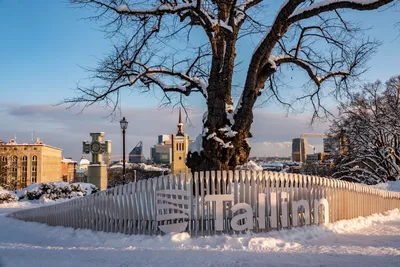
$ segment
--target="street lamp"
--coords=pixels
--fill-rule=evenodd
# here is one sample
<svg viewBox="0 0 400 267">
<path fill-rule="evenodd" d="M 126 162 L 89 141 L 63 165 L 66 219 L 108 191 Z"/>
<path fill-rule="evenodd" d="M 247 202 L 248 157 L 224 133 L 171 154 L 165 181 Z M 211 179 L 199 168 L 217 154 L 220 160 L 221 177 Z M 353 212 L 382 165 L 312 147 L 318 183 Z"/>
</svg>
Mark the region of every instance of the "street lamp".
<svg viewBox="0 0 400 267">
<path fill-rule="evenodd" d="M 127 122 L 124 116 L 123 118 L 120 122 L 121 130 L 122 128 L 123 138 L 123 183 L 125 183 L 125 136 L 126 130 L 128 126 L 128 120 Z"/>
</svg>

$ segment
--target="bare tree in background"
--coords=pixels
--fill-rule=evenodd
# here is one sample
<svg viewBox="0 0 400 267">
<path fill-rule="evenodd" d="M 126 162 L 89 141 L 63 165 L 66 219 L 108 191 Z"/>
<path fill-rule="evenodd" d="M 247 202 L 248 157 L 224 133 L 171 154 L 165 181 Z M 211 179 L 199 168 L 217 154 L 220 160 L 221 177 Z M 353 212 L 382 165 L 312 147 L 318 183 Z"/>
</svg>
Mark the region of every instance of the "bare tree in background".
<svg viewBox="0 0 400 267">
<path fill-rule="evenodd" d="M 197 92 L 206 100 L 207 110 L 203 118 L 203 131 L 191 147 L 186 163 L 193 171 L 209 169 L 231 169 L 245 162 L 251 152 L 247 139 L 252 137 L 250 130 L 253 120 L 253 109 L 258 98 L 263 95 L 268 99 L 272 98 L 287 105 L 294 103 L 281 100 L 284 83 L 284 72 L 296 68 L 306 74 L 305 85 L 302 90 L 293 90 L 294 100 L 309 100 L 315 111 L 314 116 L 324 115 L 327 111 L 321 103 L 322 91 L 338 96 L 348 91 L 352 81 L 364 71 L 364 62 L 377 46 L 377 42 L 366 38 L 362 29 L 347 21 L 340 12 L 346 9 L 365 11 L 396 4 L 394 0 L 337 0 L 333 1 L 285 0 L 276 12 L 267 5 L 274 1 L 258 0 L 142 0 L 70 0 L 74 5 L 92 7 L 97 13 L 93 18 L 106 21 L 105 30 L 120 42 L 109 56 L 104 59 L 94 71 L 94 87 L 78 87 L 79 96 L 63 101 L 69 104 L 84 103 L 85 107 L 101 102 L 115 109 L 119 106 L 121 90 L 128 88 L 141 91 L 162 90 L 168 103 L 185 105 L 185 98 Z M 233 99 L 234 87 L 232 79 L 236 69 L 237 42 L 241 38 L 252 38 L 260 41 L 250 57 L 244 84 L 236 88 L 240 93 L 238 103 L 234 106 Z M 184 42 L 187 47 L 178 46 Z M 177 99 L 172 93 L 179 94 Z"/>
<path fill-rule="evenodd" d="M 330 130 L 333 136 L 344 143 L 346 147 L 335 155 L 336 163 L 334 177 L 357 182 L 363 182 L 369 184 L 374 184 L 391 180 L 400 180 L 400 76 L 392 78 L 384 84 L 379 81 L 374 83 L 365 85 L 361 93 L 353 95 L 352 100 L 347 104 L 342 104 L 340 111 L 340 115 L 333 123 Z"/>
</svg>

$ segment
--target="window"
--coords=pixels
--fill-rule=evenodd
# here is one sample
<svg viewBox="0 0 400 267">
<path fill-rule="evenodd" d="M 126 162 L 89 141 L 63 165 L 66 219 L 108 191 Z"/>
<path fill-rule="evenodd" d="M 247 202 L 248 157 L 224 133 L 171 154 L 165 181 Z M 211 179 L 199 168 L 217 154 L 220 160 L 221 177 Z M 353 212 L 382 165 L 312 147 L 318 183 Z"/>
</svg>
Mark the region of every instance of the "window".
<svg viewBox="0 0 400 267">
<path fill-rule="evenodd" d="M 4 156 L 0 158 L 0 183 L 6 183 L 7 175 L 7 158 L 8 157 Z"/>
<path fill-rule="evenodd" d="M 13 156 L 12 158 L 11 171 L 11 178 L 12 182 L 16 182 L 17 180 L 17 170 L 18 162 L 18 158 L 17 156 Z"/>
<path fill-rule="evenodd" d="M 26 187 L 27 185 L 27 156 L 23 156 L 22 158 L 21 175 L 21 185 L 22 187 Z"/>
<path fill-rule="evenodd" d="M 184 144 L 182 143 L 177 143 L 176 146 L 176 150 L 179 151 L 183 151 L 184 149 Z"/>
<path fill-rule="evenodd" d="M 37 156 L 33 156 L 32 158 L 32 162 L 31 177 L 31 181 L 32 183 L 36 183 L 37 181 Z"/>
</svg>

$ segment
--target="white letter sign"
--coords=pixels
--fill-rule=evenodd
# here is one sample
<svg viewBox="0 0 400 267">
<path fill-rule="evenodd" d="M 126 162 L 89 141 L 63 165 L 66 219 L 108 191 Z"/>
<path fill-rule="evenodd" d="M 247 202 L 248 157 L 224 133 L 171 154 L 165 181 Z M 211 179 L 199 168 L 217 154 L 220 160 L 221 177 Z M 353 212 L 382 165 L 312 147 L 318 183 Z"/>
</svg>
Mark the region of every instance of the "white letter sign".
<svg viewBox="0 0 400 267">
<path fill-rule="evenodd" d="M 248 229 L 250 230 L 253 229 L 253 214 L 252 207 L 246 203 L 238 203 L 232 207 L 232 214 L 241 209 L 245 209 L 245 213 L 234 216 L 231 221 L 231 226 L 233 230 L 240 231 Z M 239 221 L 243 219 L 246 219 L 245 223 L 242 225 L 239 224 Z"/>
<path fill-rule="evenodd" d="M 205 196 L 205 200 L 206 202 L 211 201 L 215 201 L 216 203 L 216 214 L 214 215 L 215 217 L 215 230 L 220 231 L 224 230 L 223 229 L 223 214 L 225 210 L 225 206 L 224 208 L 223 203 L 225 201 L 233 201 L 233 197 L 232 194 L 223 194 L 219 195 L 209 195 Z"/>
</svg>

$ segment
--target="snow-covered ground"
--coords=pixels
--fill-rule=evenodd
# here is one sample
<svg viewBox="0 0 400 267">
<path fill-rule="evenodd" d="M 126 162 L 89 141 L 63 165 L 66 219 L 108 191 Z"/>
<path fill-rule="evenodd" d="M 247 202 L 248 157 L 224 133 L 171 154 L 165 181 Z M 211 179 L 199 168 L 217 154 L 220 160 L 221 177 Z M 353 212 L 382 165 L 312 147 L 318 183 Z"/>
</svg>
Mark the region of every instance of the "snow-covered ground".
<svg viewBox="0 0 400 267">
<path fill-rule="evenodd" d="M 29 223 L 8 218 L 3 215 L 19 209 L 35 207 L 40 204 L 22 203 L 0 204 L 0 267 L 42 266 L 46 267 L 83 266 L 87 267 L 149 266 L 290 266 L 400 266 L 400 211 L 395 210 L 382 215 L 377 215 L 329 224 L 325 227 L 317 226 L 259 234 L 235 236 L 218 236 L 199 238 L 190 238 L 186 233 L 152 237 L 146 236 L 129 236 L 118 234 L 96 232 L 60 227 L 51 227 L 37 223 Z"/>
</svg>

